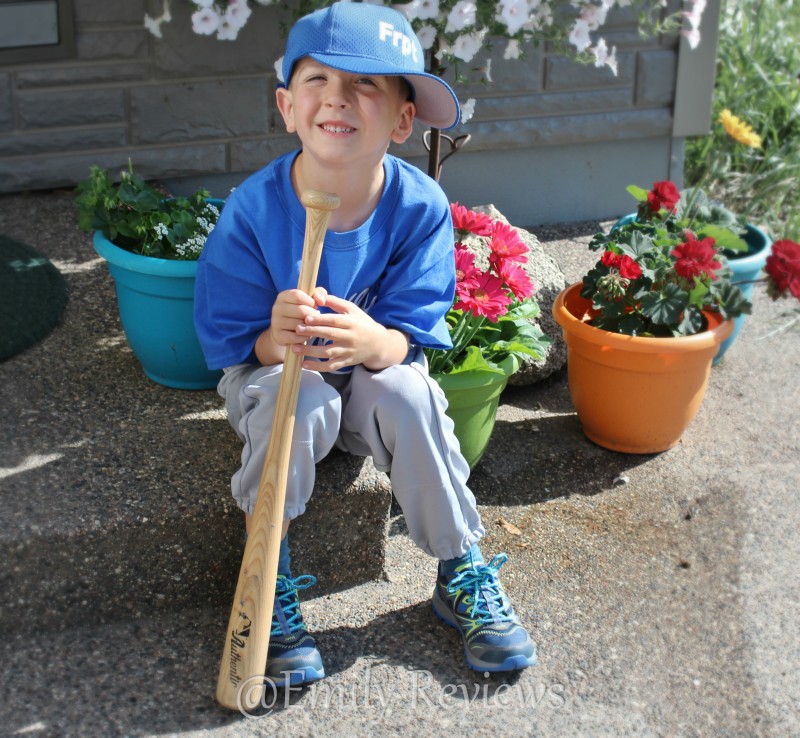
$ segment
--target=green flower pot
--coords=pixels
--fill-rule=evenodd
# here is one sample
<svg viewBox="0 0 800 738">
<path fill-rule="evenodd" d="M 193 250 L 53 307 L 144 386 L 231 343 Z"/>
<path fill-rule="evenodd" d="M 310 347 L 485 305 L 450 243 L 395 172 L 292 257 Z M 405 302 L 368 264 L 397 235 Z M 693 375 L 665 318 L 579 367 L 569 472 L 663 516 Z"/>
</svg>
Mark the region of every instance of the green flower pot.
<svg viewBox="0 0 800 738">
<path fill-rule="evenodd" d="M 454 421 L 454 432 L 460 444 L 461 452 L 472 469 L 481 459 L 487 447 L 494 428 L 497 410 L 501 394 L 507 385 L 508 379 L 518 368 L 518 362 L 512 355 L 500 364 L 504 373 L 477 372 L 465 372 L 454 374 L 441 374 L 435 373 L 431 375 L 444 392 L 448 402 L 447 415 Z"/>
</svg>

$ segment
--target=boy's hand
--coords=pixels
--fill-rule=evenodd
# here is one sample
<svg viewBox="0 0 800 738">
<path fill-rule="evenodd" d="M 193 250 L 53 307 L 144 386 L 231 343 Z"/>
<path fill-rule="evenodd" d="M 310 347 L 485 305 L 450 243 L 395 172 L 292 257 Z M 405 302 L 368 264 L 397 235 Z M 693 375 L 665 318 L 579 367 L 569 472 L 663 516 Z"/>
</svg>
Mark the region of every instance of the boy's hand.
<svg viewBox="0 0 800 738">
<path fill-rule="evenodd" d="M 409 344 L 407 335 L 395 329 L 388 329 L 375 321 L 365 312 L 352 302 L 330 295 L 323 288 L 316 288 L 314 296 L 317 305 L 326 307 L 333 311 L 328 313 L 311 312 L 305 314 L 302 325 L 295 324 L 297 334 L 301 341 L 319 338 L 327 341 L 325 345 L 304 346 L 296 342 L 293 346 L 294 351 L 316 359 L 324 359 L 328 361 L 303 361 L 304 368 L 325 372 L 333 372 L 344 367 L 362 364 L 369 369 L 378 370 L 401 362 L 407 354 Z"/>
<path fill-rule="evenodd" d="M 262 364 L 267 366 L 282 363 L 285 357 L 285 352 L 288 345 L 301 344 L 305 341 L 307 337 L 297 334 L 297 325 L 302 325 L 307 316 L 318 313 L 317 302 L 310 296 L 300 290 L 291 289 L 279 293 L 272 308 L 270 327 L 260 335 L 257 340 L 255 349 L 257 357 Z"/>
</svg>

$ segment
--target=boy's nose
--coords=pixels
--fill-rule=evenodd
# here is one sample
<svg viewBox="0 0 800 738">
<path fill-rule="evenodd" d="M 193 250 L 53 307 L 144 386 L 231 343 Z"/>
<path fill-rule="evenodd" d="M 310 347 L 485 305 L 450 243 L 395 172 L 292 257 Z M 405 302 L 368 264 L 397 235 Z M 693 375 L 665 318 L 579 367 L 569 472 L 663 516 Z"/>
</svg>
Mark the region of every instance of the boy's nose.
<svg viewBox="0 0 800 738">
<path fill-rule="evenodd" d="M 343 108 L 348 107 L 350 103 L 347 87 L 343 81 L 335 77 L 329 81 L 326 90 L 325 104 L 332 107 Z"/>
</svg>

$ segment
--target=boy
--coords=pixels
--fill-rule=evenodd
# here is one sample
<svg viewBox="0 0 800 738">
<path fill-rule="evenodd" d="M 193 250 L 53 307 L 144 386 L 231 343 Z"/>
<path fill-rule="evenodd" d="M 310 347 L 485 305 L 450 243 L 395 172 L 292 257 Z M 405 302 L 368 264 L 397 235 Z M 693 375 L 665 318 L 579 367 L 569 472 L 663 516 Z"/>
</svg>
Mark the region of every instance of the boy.
<svg viewBox="0 0 800 738">
<path fill-rule="evenodd" d="M 249 524 L 270 432 L 286 347 L 304 356 L 286 502 L 267 675 L 276 685 L 297 684 L 324 677 L 321 656 L 302 622 L 297 591 L 316 583 L 312 576 L 291 577 L 288 522 L 302 513 L 314 487 L 315 464 L 335 447 L 359 455 L 372 455 L 376 468 L 388 472 L 414 543 L 440 561 L 432 608 L 441 619 L 461 631 L 467 665 L 480 671 L 509 671 L 535 664 L 535 648 L 512 608 L 496 575 L 506 556 L 502 554 L 486 565 L 477 544 L 484 532 L 467 479 L 470 469 L 459 452 L 443 394 L 428 375 L 422 347 L 446 348 L 451 344 L 444 317 L 452 302 L 454 287 L 454 242 L 448 202 L 439 186 L 419 170 L 386 153 L 390 143 L 408 140 L 415 116 L 427 125 L 447 129 L 457 124 L 460 114 L 455 94 L 443 80 L 424 72 L 423 51 L 408 21 L 394 10 L 365 3 L 339 3 L 301 18 L 290 31 L 282 67 L 285 84 L 275 94 L 287 131 L 299 134 L 302 150 L 280 157 L 233 191 L 198 263 L 195 320 L 209 366 L 225 368 L 218 392 L 225 399 L 229 420 L 243 442 L 242 465 L 232 479 L 232 491 Z M 315 292 L 311 297 L 296 290 L 306 216 L 298 196 L 306 187 L 338 194 L 341 204 L 331 215 Z"/>
</svg>

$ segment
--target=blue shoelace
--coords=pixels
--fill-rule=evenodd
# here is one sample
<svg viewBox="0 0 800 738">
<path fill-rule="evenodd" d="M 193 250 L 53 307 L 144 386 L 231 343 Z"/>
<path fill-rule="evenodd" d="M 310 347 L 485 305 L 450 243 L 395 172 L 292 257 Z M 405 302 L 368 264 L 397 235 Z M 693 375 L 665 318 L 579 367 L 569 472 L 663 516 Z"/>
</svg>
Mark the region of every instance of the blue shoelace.
<svg viewBox="0 0 800 738">
<path fill-rule="evenodd" d="M 297 596 L 297 591 L 309 588 L 318 582 L 313 575 L 302 575 L 293 579 L 289 577 L 279 576 L 276 583 L 275 605 L 273 615 L 273 625 L 270 636 L 285 637 L 305 627 L 299 607 L 299 600 Z"/>
<path fill-rule="evenodd" d="M 504 599 L 497 576 L 499 570 L 509 558 L 504 552 L 495 556 L 488 565 L 478 565 L 474 568 L 470 567 L 458 572 L 447 585 L 447 590 L 450 595 L 456 595 L 459 590 L 465 590 L 471 598 L 469 616 L 482 624 L 509 622 L 515 619 L 505 610 Z"/>
</svg>

